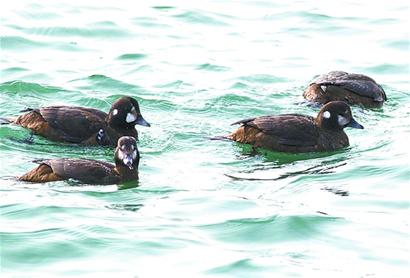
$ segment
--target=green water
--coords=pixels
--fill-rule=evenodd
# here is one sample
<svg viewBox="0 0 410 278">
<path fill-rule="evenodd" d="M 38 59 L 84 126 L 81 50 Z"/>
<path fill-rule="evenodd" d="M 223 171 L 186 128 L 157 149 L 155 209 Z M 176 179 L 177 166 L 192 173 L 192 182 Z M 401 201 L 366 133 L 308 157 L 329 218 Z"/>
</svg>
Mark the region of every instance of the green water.
<svg viewBox="0 0 410 278">
<path fill-rule="evenodd" d="M 410 90 L 409 85 L 409 9 L 406 1 L 190 1 L 153 2 L 145 1 L 85 1 L 81 2 L 45 1 L 4 1 L 1 13 L 1 50 L 0 117 L 16 116 L 24 108 L 59 104 L 88 106 L 108 111 L 111 103 L 123 94 L 138 98 L 144 118 L 153 125 L 149 128 L 139 127 L 141 160 L 139 187 L 120 190 L 115 186 L 83 186 L 67 181 L 44 184 L 29 184 L 16 181 L 16 177 L 35 167 L 34 158 L 81 157 L 112 161 L 113 150 L 54 144 L 37 136 L 33 144 L 24 143 L 30 132 L 15 125 L 0 126 L 0 227 L 1 277 L 159 277 L 164 276 L 257 277 L 407 277 L 410 270 L 409 191 Z M 227 134 L 236 128 L 229 124 L 243 118 L 269 114 L 290 113 L 316 114 L 318 109 L 305 104 L 301 95 L 304 88 L 314 76 L 332 70 L 365 73 L 384 86 L 388 99 L 382 109 L 352 108 L 355 119 L 365 126 L 364 130 L 347 129 L 351 147 L 334 153 L 296 155 L 264 152 L 255 155 L 249 147 L 230 142 L 206 140 L 206 137 Z"/>
</svg>

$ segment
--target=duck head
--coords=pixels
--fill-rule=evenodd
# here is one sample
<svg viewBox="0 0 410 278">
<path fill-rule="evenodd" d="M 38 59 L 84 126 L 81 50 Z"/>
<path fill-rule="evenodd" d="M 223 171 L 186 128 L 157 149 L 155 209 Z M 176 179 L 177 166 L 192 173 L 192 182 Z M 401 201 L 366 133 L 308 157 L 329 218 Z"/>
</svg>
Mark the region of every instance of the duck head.
<svg viewBox="0 0 410 278">
<path fill-rule="evenodd" d="M 137 143 L 135 138 L 130 136 L 122 136 L 118 141 L 117 146 L 115 152 L 115 162 L 117 167 L 128 167 L 130 171 L 131 170 L 137 170 L 138 168 L 140 156 L 137 146 Z"/>
<path fill-rule="evenodd" d="M 142 116 L 140 110 L 138 102 L 134 98 L 130 97 L 122 97 L 114 102 L 111 107 L 110 112 L 109 110 L 107 121 L 109 125 L 115 129 L 130 129 L 135 128 L 136 125 L 140 125 L 149 127 L 150 125 Z"/>
<path fill-rule="evenodd" d="M 323 106 L 318 114 L 316 118 L 316 123 L 319 127 L 331 130 L 342 130 L 346 127 L 350 127 L 360 129 L 365 128 L 360 124 L 353 118 L 351 110 L 348 104 L 342 101 L 332 101 Z"/>
</svg>

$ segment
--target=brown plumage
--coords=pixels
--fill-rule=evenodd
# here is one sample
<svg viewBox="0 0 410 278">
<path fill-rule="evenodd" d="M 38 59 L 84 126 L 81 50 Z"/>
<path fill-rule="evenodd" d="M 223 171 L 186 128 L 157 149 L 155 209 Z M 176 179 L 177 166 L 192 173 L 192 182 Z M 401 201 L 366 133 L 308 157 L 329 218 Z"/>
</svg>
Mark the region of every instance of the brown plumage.
<svg viewBox="0 0 410 278">
<path fill-rule="evenodd" d="M 120 138 L 114 155 L 115 165 L 106 162 L 86 159 L 75 159 L 67 158 L 46 160 L 36 161 L 41 165 L 20 177 L 19 180 L 24 181 L 40 183 L 62 180 L 72 179 L 89 184 L 97 184 L 104 185 L 121 183 L 138 179 L 138 168 L 140 156 L 137 148 L 136 141 L 134 137 L 125 136 Z"/>
<path fill-rule="evenodd" d="M 344 127 L 364 128 L 353 119 L 350 108 L 345 102 L 337 101 L 329 103 L 322 107 L 316 118 L 309 116 L 294 114 L 289 114 L 270 116 L 265 116 L 243 120 L 233 123 L 242 125 L 238 129 L 226 138 L 242 143 L 252 144 L 255 148 L 260 147 L 271 150 L 283 152 L 290 152 L 294 153 L 305 152 L 333 151 L 348 146 L 349 142 L 347 135 L 343 131 Z"/>
<path fill-rule="evenodd" d="M 46 160 L 45 163 L 41 163 L 38 167 L 34 169 L 20 177 L 19 176 L 19 180 L 26 181 L 42 183 L 47 182 L 63 180 L 63 178 L 59 176 L 55 173 L 53 171 L 49 164 L 48 165 Z"/>
<path fill-rule="evenodd" d="M 108 114 L 99 110 L 91 108 L 67 106 L 53 106 L 36 109 L 27 109 L 28 113 L 20 116 L 12 122 L 19 125 L 32 130 L 35 134 L 40 135 L 54 141 L 60 141 L 88 145 L 105 145 L 116 146 L 118 139 L 122 136 L 131 136 L 137 138 L 138 134 L 135 127 L 138 124 L 146 126 L 151 126 L 144 119 L 141 114 L 138 103 L 135 99 L 128 97 L 123 97 L 113 103 Z"/>
<path fill-rule="evenodd" d="M 338 71 L 333 71 L 326 74 L 324 74 L 315 79 L 306 89 L 303 95 L 307 100 L 323 104 L 332 101 L 344 101 L 350 104 L 359 104 L 369 108 L 376 107 L 381 107 L 386 99 L 386 95 L 382 87 L 371 78 L 362 74 L 357 74 Z"/>
</svg>

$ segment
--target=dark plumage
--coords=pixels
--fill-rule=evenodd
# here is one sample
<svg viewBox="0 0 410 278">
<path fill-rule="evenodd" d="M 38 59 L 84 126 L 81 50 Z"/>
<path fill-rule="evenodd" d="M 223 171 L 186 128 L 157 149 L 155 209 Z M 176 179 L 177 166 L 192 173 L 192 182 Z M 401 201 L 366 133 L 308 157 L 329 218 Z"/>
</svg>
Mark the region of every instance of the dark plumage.
<svg viewBox="0 0 410 278">
<path fill-rule="evenodd" d="M 381 107 L 386 99 L 386 95 L 382 87 L 371 78 L 365 75 L 359 74 L 349 73 L 341 71 L 333 71 L 320 76 L 314 80 L 312 82 L 305 91 L 303 95 L 307 100 L 319 103 L 324 104 L 330 101 L 345 101 L 350 104 L 360 104 L 366 107 Z"/>
<path fill-rule="evenodd" d="M 91 108 L 67 106 L 53 106 L 36 109 L 29 109 L 22 112 L 29 112 L 20 116 L 11 122 L 32 130 L 36 134 L 43 136 L 51 140 L 88 145 L 105 145 L 116 146 L 118 139 L 122 136 L 132 136 L 137 138 L 138 134 L 135 128 L 137 124 L 145 126 L 151 126 L 144 119 L 141 114 L 138 103 L 134 98 L 128 97 L 122 97 L 112 104 L 111 108 L 108 114 L 99 110 Z"/>
<path fill-rule="evenodd" d="M 349 142 L 347 135 L 343 131 L 344 127 L 364 128 L 353 119 L 350 108 L 345 102 L 339 101 L 334 101 L 323 106 L 316 118 L 309 116 L 294 114 L 288 114 L 272 116 L 265 116 L 243 120 L 233 123 L 236 124 L 241 124 L 241 127 L 226 138 L 242 143 L 252 144 L 255 147 L 260 147 L 276 151 L 297 153 L 306 152 L 333 151 L 348 146 Z"/>
<path fill-rule="evenodd" d="M 89 184 L 99 184 L 104 185 L 121 183 L 138 179 L 138 167 L 140 157 L 135 138 L 128 136 L 124 136 L 119 139 L 115 152 L 115 165 L 106 162 L 86 159 L 75 159 L 67 158 L 35 161 L 41 165 L 20 177 L 19 180 L 24 181 L 40 183 L 62 180 L 73 179 Z"/>
</svg>

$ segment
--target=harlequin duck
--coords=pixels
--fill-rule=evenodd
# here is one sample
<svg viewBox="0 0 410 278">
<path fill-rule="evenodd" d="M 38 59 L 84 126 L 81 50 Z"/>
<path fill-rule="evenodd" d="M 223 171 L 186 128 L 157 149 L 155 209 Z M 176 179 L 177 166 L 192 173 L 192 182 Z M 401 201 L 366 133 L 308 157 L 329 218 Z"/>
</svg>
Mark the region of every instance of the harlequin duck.
<svg viewBox="0 0 410 278">
<path fill-rule="evenodd" d="M 35 134 L 43 136 L 51 140 L 88 145 L 105 145 L 116 146 L 118 139 L 122 136 L 132 136 L 138 139 L 138 134 L 135 128 L 137 124 L 149 127 L 151 125 L 142 117 L 138 103 L 134 98 L 128 97 L 122 97 L 113 103 L 108 114 L 102 111 L 92 108 L 68 106 L 53 106 L 36 109 L 29 109 L 22 111 L 27 113 L 18 117 L 11 122 L 32 130 Z"/>
<path fill-rule="evenodd" d="M 87 184 L 97 184 L 104 185 L 121 183 L 138 179 L 138 168 L 140 156 L 137 146 L 135 137 L 124 136 L 119 139 L 115 152 L 115 165 L 106 162 L 86 159 L 76 159 L 68 158 L 34 161 L 41 165 L 20 177 L 19 180 L 24 181 L 40 183 L 63 180 L 74 179 Z"/>
<path fill-rule="evenodd" d="M 345 101 L 350 104 L 360 104 L 366 107 L 372 108 L 373 107 L 381 107 L 386 99 L 387 101 L 386 95 L 382 87 L 371 78 L 362 74 L 349 73 L 341 71 L 333 71 L 322 75 L 312 81 L 312 82 L 305 91 L 303 95 L 307 100 L 319 103 L 324 104 L 330 101 L 337 101 L 335 100 Z"/>
<path fill-rule="evenodd" d="M 294 153 L 305 152 L 333 151 L 348 146 L 349 142 L 347 135 L 342 131 L 346 127 L 350 127 L 363 129 L 363 126 L 358 123 L 353 119 L 350 108 L 345 102 L 339 101 L 333 101 L 323 106 L 316 118 L 309 116 L 294 114 L 287 114 L 272 116 L 265 116 L 238 121 L 232 124 L 242 124 L 237 130 L 225 138 L 239 142 L 250 144 L 254 147 L 260 147 L 271 150 L 283 152 L 290 152 Z"/>
</svg>

